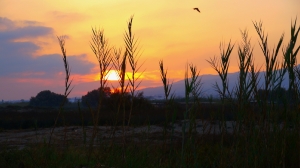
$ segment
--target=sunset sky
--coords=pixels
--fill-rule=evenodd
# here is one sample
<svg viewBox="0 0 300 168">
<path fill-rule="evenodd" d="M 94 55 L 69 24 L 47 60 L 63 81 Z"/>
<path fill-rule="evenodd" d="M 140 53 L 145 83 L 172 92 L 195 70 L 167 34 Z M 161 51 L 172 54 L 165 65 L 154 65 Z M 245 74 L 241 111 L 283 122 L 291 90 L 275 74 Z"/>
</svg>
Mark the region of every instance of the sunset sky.
<svg viewBox="0 0 300 168">
<path fill-rule="evenodd" d="M 269 44 L 270 50 L 276 45 L 282 33 L 284 33 L 284 45 L 286 46 L 290 37 L 290 24 L 298 17 L 297 26 L 300 22 L 300 0 L 294 0 L 184 0 L 90 0 L 86 1 L 78 0 L 66 0 L 62 1 L 54 0 L 0 0 L 0 100 L 18 100 L 23 99 L 28 100 L 44 89 L 63 94 L 65 74 L 59 46 L 56 36 L 67 35 L 66 44 L 67 56 L 71 69 L 71 76 L 74 88 L 70 97 L 81 96 L 98 87 L 97 77 L 99 72 L 97 60 L 89 45 L 92 27 L 102 28 L 111 47 L 124 48 L 123 36 L 127 28 L 127 23 L 130 17 L 134 14 L 132 31 L 139 40 L 139 46 L 142 52 L 140 60 L 144 73 L 141 77 L 142 81 L 140 88 L 160 86 L 159 61 L 163 60 L 170 79 L 175 82 L 184 78 L 185 67 L 187 63 L 192 63 L 197 66 L 202 74 L 216 74 L 206 60 L 214 56 L 220 56 L 219 47 L 220 42 L 227 43 L 231 40 L 235 45 L 231 58 L 229 72 L 238 72 L 237 61 L 237 48 L 241 40 L 240 30 L 248 29 L 254 49 L 254 56 L 257 66 L 263 65 L 264 59 L 258 43 L 258 39 L 252 21 L 262 21 L 265 32 L 269 34 Z M 198 7 L 201 13 L 192 9 Z"/>
</svg>

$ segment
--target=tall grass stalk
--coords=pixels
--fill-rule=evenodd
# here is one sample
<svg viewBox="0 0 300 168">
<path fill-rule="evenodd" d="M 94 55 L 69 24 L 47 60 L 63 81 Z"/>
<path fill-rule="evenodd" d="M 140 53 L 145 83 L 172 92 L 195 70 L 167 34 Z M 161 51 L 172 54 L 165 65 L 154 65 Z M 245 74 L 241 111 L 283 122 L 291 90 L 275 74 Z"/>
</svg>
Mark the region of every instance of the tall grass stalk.
<svg viewBox="0 0 300 168">
<path fill-rule="evenodd" d="M 298 52 L 300 48 L 300 46 L 298 46 L 294 52 L 294 50 L 297 40 L 298 34 L 300 30 L 300 25 L 297 29 L 296 27 L 296 23 L 297 21 L 295 18 L 295 21 L 293 25 L 291 25 L 291 35 L 290 40 L 285 50 L 283 48 L 283 52 L 284 58 L 285 63 L 289 78 L 289 80 L 288 93 L 291 95 L 288 95 L 289 101 L 295 104 L 296 101 L 294 100 L 298 100 L 297 91 L 296 80 L 295 71 L 296 61 L 297 61 L 296 57 Z"/>
<path fill-rule="evenodd" d="M 131 115 L 132 115 L 134 99 L 133 99 L 135 96 L 136 90 L 139 86 L 141 82 L 142 81 L 137 82 L 143 73 L 143 70 L 140 74 L 136 73 L 141 70 L 140 69 L 143 64 L 139 65 L 138 65 L 141 54 L 138 45 L 138 40 L 136 39 L 135 38 L 134 34 L 132 34 L 132 30 L 133 16 L 131 16 L 128 22 L 128 32 L 125 33 L 124 38 L 126 51 L 128 54 L 129 65 L 130 65 L 132 74 L 130 76 L 128 75 L 129 82 L 130 86 L 131 100 L 130 110 L 128 120 L 128 126 L 130 125 Z"/>
<path fill-rule="evenodd" d="M 223 101 L 227 98 L 228 98 L 229 91 L 228 88 L 228 81 L 227 76 L 228 72 L 229 64 L 230 63 L 229 58 L 234 47 L 235 46 L 231 44 L 231 41 L 230 41 L 225 52 L 225 48 L 224 50 L 225 45 L 224 43 L 220 43 L 220 50 L 221 58 L 220 60 L 216 58 L 218 57 L 209 58 L 211 59 L 206 61 L 211 65 L 211 66 L 218 74 L 221 79 L 222 85 L 222 89 L 220 89 L 220 87 L 217 83 L 213 86 L 217 89 L 216 90 L 220 95 L 221 100 Z"/>
<path fill-rule="evenodd" d="M 276 74 L 281 71 L 276 71 L 280 69 L 280 68 L 279 64 L 277 60 L 278 53 L 283 41 L 284 35 L 282 34 L 275 49 L 272 50 L 272 54 L 270 54 L 270 51 L 268 47 L 268 35 L 265 35 L 265 33 L 263 29 L 263 24 L 260 20 L 260 22 L 253 22 L 253 24 L 257 33 L 259 37 L 259 44 L 264 56 L 265 60 L 265 71 L 266 71 L 264 75 L 265 80 L 265 84 L 264 87 L 265 93 L 262 98 L 262 103 L 263 121 L 265 121 L 265 119 L 269 118 L 270 112 L 271 109 L 269 109 L 268 102 L 268 96 L 270 91 L 280 87 L 278 81 L 282 81 L 280 80 L 283 76 L 283 74 L 279 74 L 279 76 Z"/>
<path fill-rule="evenodd" d="M 200 71 L 198 71 L 196 66 L 190 63 L 189 68 L 191 76 L 189 79 L 189 83 L 191 86 L 191 90 L 189 99 L 191 99 L 186 102 L 186 107 L 189 108 L 188 116 L 189 122 L 189 139 L 194 140 L 196 131 L 196 120 L 197 112 L 199 112 L 200 102 L 200 98 L 202 91 L 202 84 L 200 75 Z M 185 79 L 186 83 L 188 82 Z"/>
<path fill-rule="evenodd" d="M 73 88 L 70 88 L 72 81 L 72 79 L 70 82 L 70 68 L 67 59 L 65 45 L 65 36 L 59 36 L 61 37 L 57 37 L 60 47 L 61 51 L 62 51 L 62 55 L 65 71 L 66 75 L 65 80 L 65 84 L 64 99 L 60 106 L 59 111 L 59 112 L 56 118 L 52 129 L 51 130 L 49 139 L 48 144 L 49 146 L 51 143 L 51 139 L 55 128 L 59 117 L 62 112 L 64 112 L 64 106 L 67 101 L 67 98 L 68 96 L 71 92 Z M 65 125 L 65 118 L 64 120 L 64 127 Z M 65 140 L 65 137 L 64 138 Z"/>
<path fill-rule="evenodd" d="M 172 102 L 174 101 L 174 94 L 171 94 L 170 96 L 172 85 L 173 83 L 170 84 L 170 82 L 168 78 L 167 77 L 167 71 L 168 70 L 164 69 L 163 60 L 160 60 L 159 62 L 160 74 L 163 85 L 164 93 L 165 97 L 165 108 L 166 106 L 165 113 L 165 121 L 163 133 L 164 139 L 164 145 L 165 147 L 166 140 L 167 128 L 169 124 L 169 113 L 171 109 Z M 172 128 L 171 141 L 173 140 L 174 128 L 173 129 L 174 123 L 174 118 L 173 118 L 171 126 Z M 176 115 L 177 114 L 173 114 L 172 116 Z"/>
<path fill-rule="evenodd" d="M 201 112 L 200 111 L 200 97 L 202 93 L 202 78 L 198 76 L 200 76 L 200 71 L 198 71 L 196 66 L 192 64 L 190 64 L 190 68 L 191 78 L 190 78 L 192 86 L 191 94 L 192 98 L 192 105 L 190 105 L 189 120 L 189 138 L 192 156 L 192 157 L 194 161 L 194 167 L 199 167 L 197 152 L 196 148 L 197 148 L 196 144 L 197 134 L 197 125 L 196 121 L 197 113 Z"/>
<path fill-rule="evenodd" d="M 276 48 L 273 49 L 271 54 L 268 45 L 268 35 L 265 35 L 265 33 L 263 29 L 263 24 L 260 20 L 260 22 L 253 22 L 253 24 L 257 33 L 259 37 L 259 44 L 264 56 L 265 60 L 265 69 L 264 80 L 265 78 L 264 93 L 266 94 L 261 95 L 259 102 L 260 102 L 261 110 L 261 114 L 260 116 L 258 126 L 259 124 L 260 129 L 257 135 L 258 135 L 259 139 L 263 142 L 265 150 L 268 154 L 270 151 L 270 144 L 267 142 L 270 137 L 268 134 L 270 130 L 271 122 L 271 112 L 273 111 L 274 107 L 274 102 L 269 102 L 268 98 L 271 91 L 273 91 L 280 87 L 283 76 L 285 72 L 285 67 L 280 67 L 280 65 L 277 60 L 278 54 L 283 41 L 284 35 L 282 34 L 277 44 Z M 270 161 L 267 162 L 270 163 Z"/>
<path fill-rule="evenodd" d="M 184 114 L 184 118 L 182 128 L 182 151 L 181 155 L 182 159 L 182 166 L 185 167 L 186 165 L 185 157 L 185 153 L 186 147 L 185 149 L 186 143 L 186 124 L 187 120 L 189 124 L 189 130 L 193 130 L 192 129 L 195 124 L 195 118 L 192 118 L 193 114 L 192 113 L 192 107 L 190 107 L 190 98 L 191 96 L 195 97 L 199 93 L 201 84 L 198 77 L 199 77 L 199 73 L 197 70 L 196 66 L 195 66 L 192 64 L 186 66 L 185 79 L 184 78 L 185 84 L 185 102 L 186 106 Z M 195 145 L 193 142 L 193 139 L 191 131 L 189 136 L 190 144 Z M 196 146 L 191 147 L 194 149 L 195 147 Z M 190 75 L 189 75 L 191 72 L 191 78 Z M 196 129 L 195 132 L 196 134 Z"/>
<path fill-rule="evenodd" d="M 117 111 L 116 113 L 114 127 L 112 132 L 112 136 L 114 136 L 118 119 L 119 113 L 120 115 L 121 110 L 123 110 L 123 126 L 125 126 L 125 118 L 126 120 L 125 111 L 125 105 L 124 96 L 128 89 L 128 82 L 126 85 L 125 81 L 126 71 L 126 66 L 127 58 L 128 54 L 126 50 L 125 51 L 122 57 L 121 56 L 122 51 L 123 50 L 119 49 L 120 50 L 114 49 L 114 53 L 113 62 L 114 69 L 116 69 L 118 73 L 119 81 L 118 79 L 119 87 L 114 89 L 120 93 L 119 101 L 118 99 L 117 106 Z M 124 130 L 123 133 L 125 134 Z"/>
<path fill-rule="evenodd" d="M 169 117 L 172 112 L 171 125 L 171 133 L 170 137 L 171 143 L 171 150 L 169 154 L 169 157 L 172 157 L 176 151 L 174 148 L 175 148 L 174 139 L 174 131 L 175 127 L 174 126 L 177 115 L 178 110 L 175 106 L 175 94 L 171 92 L 173 84 L 173 82 L 170 83 L 170 81 L 167 76 L 167 69 L 164 68 L 164 65 L 163 60 L 160 60 L 159 62 L 160 74 L 161 80 L 163 84 L 164 95 L 165 101 L 165 120 L 163 133 L 164 143 L 164 151 L 167 147 L 166 142 L 168 138 L 167 136 L 166 136 L 168 132 L 167 132 L 169 125 Z"/>
<path fill-rule="evenodd" d="M 122 110 L 123 112 L 123 118 L 122 122 L 123 122 L 122 126 L 123 130 L 123 146 L 122 155 L 122 159 L 126 164 L 126 132 L 125 127 L 126 115 L 125 102 L 124 97 L 127 92 L 129 84 L 125 82 L 127 60 L 128 54 L 127 50 L 126 49 L 122 57 L 121 56 L 122 51 L 123 50 L 119 49 L 120 50 L 114 49 L 114 55 L 113 64 L 114 68 L 118 71 L 118 75 L 119 79 L 118 81 L 120 89 L 116 89 L 120 94 L 120 96 L 117 102 L 117 110 L 115 118 L 115 124 L 111 134 L 114 137 L 118 120 L 119 115 Z M 111 147 L 113 147 L 112 144 Z"/>
<path fill-rule="evenodd" d="M 236 94 L 238 110 L 236 116 L 236 121 L 238 126 L 235 127 L 235 129 L 240 129 L 242 125 L 240 124 L 245 123 L 241 120 L 248 118 L 252 112 L 249 110 L 250 106 L 250 102 L 253 95 L 253 91 L 256 85 L 257 85 L 256 80 L 257 77 L 255 75 L 251 77 L 251 65 L 253 65 L 253 49 L 251 45 L 250 40 L 248 36 L 248 30 L 243 30 L 245 31 L 241 31 L 242 41 L 240 45 L 238 47 L 239 69 L 239 76 L 238 83 L 236 87 Z M 238 132 L 240 131 L 238 130 L 234 130 Z"/>
<path fill-rule="evenodd" d="M 163 85 L 164 93 L 165 97 L 165 101 L 168 101 L 169 99 L 169 98 L 171 91 L 173 83 L 170 84 L 170 82 L 167 78 L 167 70 L 164 69 L 163 60 L 160 60 L 159 63 L 160 72 L 161 78 Z M 173 96 L 174 95 L 171 95 L 171 99 Z"/>
<path fill-rule="evenodd" d="M 283 52 L 285 64 L 288 74 L 289 78 L 289 82 L 287 100 L 288 104 L 287 107 L 284 112 L 285 112 L 284 119 L 285 117 L 285 122 L 283 139 L 282 148 L 283 148 L 281 157 L 283 158 L 281 162 L 285 165 L 285 157 L 288 157 L 284 154 L 286 150 L 286 141 L 288 129 L 291 126 L 297 128 L 298 133 L 300 132 L 299 125 L 300 120 L 299 109 L 299 78 L 299 69 L 296 65 L 297 61 L 297 57 L 296 57 L 300 48 L 300 45 L 294 50 L 295 47 L 297 42 L 298 34 L 300 30 L 300 26 L 299 25 L 296 29 L 297 17 L 294 22 L 294 24 L 291 24 L 291 33 L 290 31 L 291 36 L 289 42 L 287 46 Z M 300 134 L 298 134 L 298 139 L 300 139 Z M 300 145 L 299 141 L 296 145 L 300 146 Z M 297 81 L 298 79 L 298 83 L 297 85 Z M 300 156 L 299 154 L 299 158 L 300 160 Z M 300 162 L 299 165 L 300 167 Z"/>
<path fill-rule="evenodd" d="M 102 102 L 105 95 L 104 90 L 104 89 L 107 85 L 107 79 L 106 77 L 111 68 L 112 58 L 111 52 L 111 48 L 109 47 L 108 42 L 104 35 L 104 30 L 96 29 L 97 28 L 92 28 L 92 41 L 90 42 L 90 46 L 97 59 L 99 66 L 99 82 L 100 86 L 99 91 L 99 100 L 96 113 L 94 114 L 92 110 L 91 111 L 93 118 L 93 131 L 89 147 L 89 159 L 93 149 L 94 140 L 98 132 L 98 126 L 100 111 L 102 106 Z"/>
<path fill-rule="evenodd" d="M 230 63 L 229 59 L 231 54 L 234 47 L 235 46 L 231 44 L 231 42 L 230 40 L 227 47 L 225 51 L 225 45 L 224 43 L 220 43 L 220 52 L 221 58 L 219 59 L 216 58 L 218 57 L 209 58 L 211 59 L 206 61 L 211 65 L 211 66 L 218 74 L 221 79 L 222 86 L 222 90 L 220 87 L 217 82 L 214 86 L 217 92 L 219 93 L 222 104 L 222 110 L 221 114 L 222 124 L 222 132 L 227 130 L 226 129 L 226 128 L 224 120 L 224 110 L 225 100 L 231 98 L 231 96 L 230 92 L 228 88 L 228 82 L 229 82 L 227 77 L 228 73 L 229 63 Z"/>
<path fill-rule="evenodd" d="M 229 65 L 230 61 L 229 60 L 231 54 L 234 47 L 235 46 L 231 44 L 231 40 L 227 46 L 226 51 L 225 48 L 225 44 L 220 43 L 220 52 L 221 58 L 219 59 L 215 58 L 217 57 L 211 58 L 209 59 L 211 60 L 207 60 L 208 62 L 211 66 L 218 74 L 221 79 L 222 85 L 222 90 L 220 87 L 217 83 L 213 86 L 215 87 L 217 92 L 219 93 L 222 104 L 221 119 L 221 123 L 220 128 L 222 136 L 221 137 L 221 159 L 220 163 L 222 166 L 223 160 L 223 148 L 224 136 L 227 130 L 224 111 L 225 105 L 225 100 L 227 99 L 231 99 L 231 95 L 228 88 L 228 77 L 227 79 Z"/>
</svg>

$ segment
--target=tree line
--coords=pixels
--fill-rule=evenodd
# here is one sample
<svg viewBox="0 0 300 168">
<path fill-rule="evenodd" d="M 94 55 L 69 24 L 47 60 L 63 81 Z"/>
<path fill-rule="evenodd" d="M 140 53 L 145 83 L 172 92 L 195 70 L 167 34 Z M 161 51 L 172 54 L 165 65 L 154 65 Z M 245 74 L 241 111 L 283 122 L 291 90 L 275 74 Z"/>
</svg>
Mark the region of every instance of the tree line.
<svg viewBox="0 0 300 168">
<path fill-rule="evenodd" d="M 87 107 L 95 107 L 98 105 L 100 97 L 102 98 L 103 108 L 109 108 L 116 107 L 119 101 L 120 103 L 122 97 L 124 103 L 125 108 L 129 108 L 131 101 L 135 101 L 135 106 L 143 107 L 147 107 L 151 106 L 151 103 L 143 96 L 143 92 L 141 92 L 134 97 L 132 98 L 131 94 L 129 93 L 125 93 L 121 98 L 121 94 L 120 91 L 116 89 L 112 89 L 109 87 L 105 87 L 104 89 L 100 90 L 100 88 L 87 92 L 87 94 L 82 96 L 80 102 L 82 106 Z M 59 94 L 52 92 L 49 90 L 45 90 L 40 92 L 34 97 L 31 97 L 30 100 L 29 105 L 35 107 L 59 107 L 65 99 L 64 95 Z M 66 99 L 66 103 L 70 103 L 68 99 Z"/>
</svg>

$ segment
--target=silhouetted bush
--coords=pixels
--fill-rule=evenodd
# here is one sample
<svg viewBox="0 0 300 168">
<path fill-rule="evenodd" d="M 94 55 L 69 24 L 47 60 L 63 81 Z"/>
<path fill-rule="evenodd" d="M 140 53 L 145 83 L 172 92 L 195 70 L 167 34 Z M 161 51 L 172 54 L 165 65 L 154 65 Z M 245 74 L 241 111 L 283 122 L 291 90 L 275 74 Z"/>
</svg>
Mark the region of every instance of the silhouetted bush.
<svg viewBox="0 0 300 168">
<path fill-rule="evenodd" d="M 63 95 L 59 94 L 57 94 L 48 90 L 46 90 L 38 93 L 36 97 L 31 97 L 29 105 L 31 106 L 38 107 L 59 107 L 63 102 L 65 98 Z M 67 98 L 66 103 L 68 103 L 68 99 Z"/>
<path fill-rule="evenodd" d="M 296 91 L 290 90 L 286 90 L 285 88 L 279 87 L 277 89 L 271 90 L 267 95 L 266 90 L 262 89 L 259 89 L 258 91 L 258 95 L 260 99 L 262 99 L 266 96 L 267 96 L 267 100 L 270 101 L 278 103 L 284 103 L 281 101 L 286 100 L 287 100 L 291 103 L 295 103 L 297 99 L 297 95 Z"/>
<path fill-rule="evenodd" d="M 124 94 L 122 106 L 125 105 L 125 110 L 129 110 L 130 109 L 131 101 L 133 101 L 133 109 L 136 110 L 136 109 L 143 110 L 148 109 L 146 110 L 154 109 L 154 107 L 149 100 L 148 100 L 143 96 L 143 92 L 138 93 L 132 100 L 132 96 L 128 92 Z M 115 90 L 110 96 L 106 102 L 106 103 L 111 105 L 114 107 L 120 103 L 121 98 L 121 94 L 119 91 Z"/>
<path fill-rule="evenodd" d="M 153 109 L 153 105 L 143 96 L 143 92 L 137 94 L 132 100 L 132 96 L 128 92 L 123 94 L 123 99 L 121 100 L 122 94 L 117 90 L 112 91 L 109 87 L 105 87 L 101 94 L 100 93 L 100 88 L 98 89 L 93 90 L 87 93 L 86 95 L 82 96 L 82 99 L 81 99 L 83 106 L 87 107 L 88 105 L 92 107 L 96 107 L 98 105 L 100 96 L 103 96 L 102 103 L 101 107 L 105 109 L 117 110 L 114 108 L 117 108 L 120 103 L 123 109 L 123 105 L 125 105 L 125 110 L 129 110 L 130 109 L 131 101 L 134 101 L 133 105 L 133 109 L 142 109 L 140 110 L 147 109 Z"/>
<path fill-rule="evenodd" d="M 98 105 L 100 96 L 103 96 L 103 100 L 107 99 L 111 94 L 111 89 L 109 87 L 105 87 L 101 93 L 100 95 L 100 88 L 96 89 L 93 90 L 87 93 L 86 95 L 82 96 L 82 99 L 81 99 L 83 106 L 89 106 L 87 105 L 94 107 Z"/>
</svg>

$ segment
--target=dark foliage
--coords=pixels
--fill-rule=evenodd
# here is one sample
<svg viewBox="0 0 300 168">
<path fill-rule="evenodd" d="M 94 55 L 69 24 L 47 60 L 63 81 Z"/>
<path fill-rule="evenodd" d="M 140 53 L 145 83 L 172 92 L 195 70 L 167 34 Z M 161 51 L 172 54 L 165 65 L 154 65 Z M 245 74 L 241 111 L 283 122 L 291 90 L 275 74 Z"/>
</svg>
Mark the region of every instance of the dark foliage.
<svg viewBox="0 0 300 168">
<path fill-rule="evenodd" d="M 133 110 L 139 109 L 140 110 L 149 109 L 153 109 L 153 105 L 151 104 L 149 100 L 145 99 L 143 95 L 143 92 L 138 93 L 133 99 L 130 93 L 125 93 L 123 96 L 123 100 L 121 100 L 122 95 L 121 94 L 118 90 L 115 90 L 110 96 L 107 100 L 106 102 L 107 104 L 113 106 L 111 107 L 116 107 L 116 105 L 122 101 L 124 103 L 121 103 L 122 107 L 123 105 L 125 106 L 125 110 L 129 110 L 130 109 L 131 101 L 133 101 Z"/>
<path fill-rule="evenodd" d="M 267 92 L 265 90 L 261 89 L 258 90 L 258 97 L 261 99 L 266 96 L 267 96 L 267 100 L 270 101 L 278 103 L 284 103 L 281 101 L 286 100 L 287 100 L 291 103 L 295 103 L 293 102 L 296 101 L 297 96 L 295 92 L 296 91 L 290 91 L 285 89 L 285 88 L 280 87 L 274 90 L 271 90 L 267 95 Z"/>
<path fill-rule="evenodd" d="M 44 90 L 44 91 L 39 92 L 36 97 L 31 97 L 29 105 L 35 107 L 59 107 L 63 102 L 65 98 L 63 95 L 59 94 L 57 94 L 48 90 Z M 67 98 L 66 103 L 68 103 L 68 99 Z"/>
<path fill-rule="evenodd" d="M 147 109 L 153 109 L 153 105 L 146 99 L 144 98 L 143 93 L 144 92 L 138 93 L 132 100 L 132 96 L 128 93 L 124 93 L 123 97 L 122 99 L 122 94 L 117 89 L 113 91 L 109 87 L 105 87 L 103 91 L 101 92 L 100 93 L 100 88 L 98 89 L 93 90 L 87 93 L 86 95 L 82 96 L 82 102 L 83 106 L 87 107 L 88 106 L 95 107 L 98 105 L 100 96 L 104 96 L 102 98 L 102 108 L 113 110 L 117 110 L 116 109 L 120 103 L 123 109 L 123 105 L 125 105 L 125 110 L 129 110 L 130 108 L 131 101 L 134 101 L 133 106 L 133 110 L 138 109 L 142 110 Z"/>
<path fill-rule="evenodd" d="M 111 95 L 111 91 L 110 87 L 105 87 L 100 93 L 100 88 L 96 89 L 93 90 L 87 93 L 86 95 L 82 96 L 82 99 L 81 99 L 83 106 L 87 107 L 88 106 L 94 107 L 98 105 L 100 97 L 102 96 L 102 100 L 108 99 L 107 98 Z"/>
</svg>

